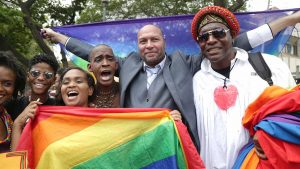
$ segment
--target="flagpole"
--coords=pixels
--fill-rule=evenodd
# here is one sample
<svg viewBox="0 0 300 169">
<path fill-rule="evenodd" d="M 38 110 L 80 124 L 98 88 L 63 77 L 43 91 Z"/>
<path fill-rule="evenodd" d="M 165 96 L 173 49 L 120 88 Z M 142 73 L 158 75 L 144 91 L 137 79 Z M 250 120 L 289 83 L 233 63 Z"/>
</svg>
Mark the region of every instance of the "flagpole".
<svg viewBox="0 0 300 169">
<path fill-rule="evenodd" d="M 267 10 L 271 9 L 270 8 L 270 0 L 268 0 Z"/>
</svg>

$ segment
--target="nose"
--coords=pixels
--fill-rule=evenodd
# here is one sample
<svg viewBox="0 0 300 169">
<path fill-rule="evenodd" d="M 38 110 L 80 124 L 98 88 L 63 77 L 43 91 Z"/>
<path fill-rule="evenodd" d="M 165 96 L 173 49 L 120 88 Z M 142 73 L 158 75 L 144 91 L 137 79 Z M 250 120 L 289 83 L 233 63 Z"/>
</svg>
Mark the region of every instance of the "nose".
<svg viewBox="0 0 300 169">
<path fill-rule="evenodd" d="M 109 61 L 107 59 L 103 59 L 102 66 L 106 66 L 109 65 Z"/>
<path fill-rule="evenodd" d="M 45 80 L 45 76 L 44 73 L 40 73 L 38 77 L 36 78 L 39 80 Z"/>
<path fill-rule="evenodd" d="M 67 86 L 68 88 L 72 88 L 72 87 L 76 86 L 76 82 L 74 81 L 70 81 Z"/>
<path fill-rule="evenodd" d="M 211 43 L 216 41 L 216 39 L 212 34 L 210 31 L 208 38 L 207 43 Z"/>
<path fill-rule="evenodd" d="M 153 45 L 151 41 L 152 40 L 148 40 L 146 44 L 147 49 L 148 48 L 152 48 L 153 46 Z"/>
</svg>

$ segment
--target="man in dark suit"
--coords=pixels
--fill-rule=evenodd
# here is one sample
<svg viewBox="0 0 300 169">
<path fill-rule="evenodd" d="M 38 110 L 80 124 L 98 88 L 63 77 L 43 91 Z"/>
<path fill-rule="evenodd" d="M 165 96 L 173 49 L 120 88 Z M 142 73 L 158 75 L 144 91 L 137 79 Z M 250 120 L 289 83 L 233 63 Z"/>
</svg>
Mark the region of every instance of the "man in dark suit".
<svg viewBox="0 0 300 169">
<path fill-rule="evenodd" d="M 153 25 L 146 25 L 139 30 L 137 38 L 138 42 L 139 53 L 133 52 L 128 55 L 125 59 L 119 59 L 120 91 L 120 101 L 121 107 L 158 107 L 171 109 L 174 117 L 178 117 L 178 111 L 180 112 L 184 123 L 185 123 L 198 150 L 200 145 L 198 137 L 196 122 L 196 116 L 193 98 L 192 82 L 193 76 L 200 68 L 201 57 L 197 57 L 187 56 L 179 52 L 176 52 L 170 56 L 165 53 L 165 41 L 161 29 Z M 59 42 L 65 45 L 67 49 L 76 55 L 87 60 L 88 54 L 93 47 L 90 45 L 73 38 L 69 38 L 64 35 L 54 32 L 50 29 L 43 29 L 42 31 L 43 35 L 55 42 Z M 286 17 L 284 21 L 288 22 L 285 26 L 281 26 L 282 20 L 278 20 L 255 31 L 253 36 L 256 37 L 270 26 L 274 34 L 278 32 L 287 25 L 293 24 Z M 259 41 L 259 44 L 264 43 L 256 39 L 247 41 L 249 40 L 246 32 L 236 39 L 236 44 L 245 49 L 245 50 L 249 50 L 253 47 L 253 41 Z M 270 38 L 260 38 L 266 41 Z M 267 30 L 268 33 L 272 35 L 271 31 Z"/>
</svg>

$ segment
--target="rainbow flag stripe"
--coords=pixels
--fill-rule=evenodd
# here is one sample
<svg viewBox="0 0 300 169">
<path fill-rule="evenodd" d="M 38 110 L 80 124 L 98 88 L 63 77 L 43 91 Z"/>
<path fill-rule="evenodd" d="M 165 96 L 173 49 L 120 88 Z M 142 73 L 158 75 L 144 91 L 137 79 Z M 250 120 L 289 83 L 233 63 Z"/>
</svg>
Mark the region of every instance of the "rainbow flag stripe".
<svg viewBox="0 0 300 169">
<path fill-rule="evenodd" d="M 300 148 L 300 87 L 298 86 L 291 90 L 287 90 L 277 86 L 272 86 L 265 89 L 263 93 L 247 108 L 246 113 L 243 119 L 243 124 L 249 131 L 252 136 L 256 134 L 259 142 L 268 160 L 260 160 L 256 154 L 253 142 L 251 141 L 241 150 L 233 168 L 236 169 L 252 169 L 254 168 L 259 169 L 272 168 L 276 169 L 287 168 L 300 168 L 300 153 L 299 155 Z"/>
<path fill-rule="evenodd" d="M 28 150 L 29 168 L 55 168 L 59 169 L 70 168 L 78 169 L 87 168 L 96 168 L 115 169 L 119 168 L 126 169 L 144 168 L 148 169 L 155 168 L 204 168 L 201 160 L 187 133 L 186 129 L 182 128 L 182 124 L 177 125 L 170 116 L 168 110 L 164 109 L 105 109 L 81 108 L 62 106 L 40 106 L 36 118 L 25 127 L 17 150 Z"/>
</svg>

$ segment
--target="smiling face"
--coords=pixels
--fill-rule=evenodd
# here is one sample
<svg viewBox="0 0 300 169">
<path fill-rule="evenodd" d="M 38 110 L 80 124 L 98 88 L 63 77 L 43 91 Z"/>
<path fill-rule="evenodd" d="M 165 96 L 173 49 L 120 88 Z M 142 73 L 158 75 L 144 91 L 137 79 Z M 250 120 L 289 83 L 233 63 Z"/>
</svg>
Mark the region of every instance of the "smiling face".
<svg viewBox="0 0 300 169">
<path fill-rule="evenodd" d="M 15 72 L 8 68 L 3 66 L 0 66 L 0 105 L 2 105 L 11 98 L 14 92 L 15 86 L 16 75 Z"/>
<path fill-rule="evenodd" d="M 114 78 L 115 73 L 118 66 L 112 50 L 110 47 L 103 45 L 99 45 L 92 50 L 89 57 L 90 59 L 90 63 L 88 66 L 89 71 L 93 73 L 97 79 L 97 83 L 102 86 L 109 86 L 113 84 Z"/>
<path fill-rule="evenodd" d="M 72 69 L 63 75 L 61 83 L 61 95 L 65 105 L 69 106 L 73 106 L 88 107 L 88 97 L 92 95 L 94 88 L 89 86 L 86 73 L 78 69 Z"/>
<path fill-rule="evenodd" d="M 145 63 L 149 66 L 153 67 L 160 63 L 164 58 L 165 56 L 165 41 L 162 34 L 161 30 L 157 27 L 153 25 L 147 25 L 145 26 L 139 30 L 138 35 L 138 46 L 141 57 Z"/>
<path fill-rule="evenodd" d="M 230 66 L 230 61 L 235 57 L 234 50 L 233 46 L 232 45 L 233 40 L 230 34 L 230 31 L 225 32 L 226 35 L 223 37 L 216 37 L 212 34 L 210 34 L 207 40 L 208 41 L 200 41 L 199 44 L 202 52 L 205 58 L 206 58 L 211 62 L 212 68 L 217 69 L 221 69 Z M 199 33 L 199 35 L 203 34 L 210 31 L 222 29 L 228 30 L 228 28 L 224 25 L 220 23 L 211 23 L 202 27 Z"/>
<path fill-rule="evenodd" d="M 55 80 L 55 76 L 53 68 L 48 64 L 46 63 L 41 62 L 34 65 L 33 65 L 28 73 L 28 81 L 30 85 L 31 89 L 34 94 L 40 95 L 47 94 L 49 89 L 54 82 Z"/>
</svg>

